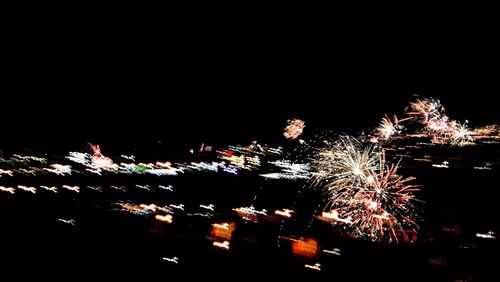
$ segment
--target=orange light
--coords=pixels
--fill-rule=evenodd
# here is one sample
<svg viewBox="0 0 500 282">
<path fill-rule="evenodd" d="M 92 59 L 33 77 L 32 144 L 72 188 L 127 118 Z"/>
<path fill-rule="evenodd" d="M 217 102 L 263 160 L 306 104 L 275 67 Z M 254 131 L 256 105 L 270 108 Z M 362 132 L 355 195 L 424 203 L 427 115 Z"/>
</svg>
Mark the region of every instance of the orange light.
<svg viewBox="0 0 500 282">
<path fill-rule="evenodd" d="M 292 251 L 294 255 L 302 256 L 307 257 L 315 257 L 317 256 L 319 252 L 319 248 L 318 244 L 316 240 L 312 238 L 307 239 L 295 241 L 292 242 Z"/>
<path fill-rule="evenodd" d="M 235 224 L 236 223 L 233 222 L 229 223 L 217 223 L 212 225 L 211 235 L 216 238 L 230 241 L 232 236 L 232 232 L 233 232 L 235 228 Z"/>
<path fill-rule="evenodd" d="M 168 214 L 164 216 L 160 215 L 156 214 L 158 215 L 155 215 L 155 219 L 159 221 L 170 223 L 172 223 L 172 215 Z"/>
</svg>

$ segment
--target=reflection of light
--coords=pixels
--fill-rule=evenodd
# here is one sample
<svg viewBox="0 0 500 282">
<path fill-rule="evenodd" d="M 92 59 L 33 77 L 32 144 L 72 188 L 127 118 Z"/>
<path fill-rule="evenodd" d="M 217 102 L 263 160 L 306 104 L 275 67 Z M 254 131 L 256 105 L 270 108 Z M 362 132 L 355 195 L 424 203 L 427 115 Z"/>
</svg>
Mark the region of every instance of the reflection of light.
<svg viewBox="0 0 500 282">
<path fill-rule="evenodd" d="M 223 171 L 236 175 L 238 174 L 238 170 L 237 167 L 229 166 L 231 167 L 227 167 L 223 168 Z"/>
<path fill-rule="evenodd" d="M 125 155 L 121 155 L 121 157 L 128 160 L 135 161 L 135 156 L 131 155 L 129 156 Z"/>
<path fill-rule="evenodd" d="M 148 173 L 160 176 L 165 175 L 174 176 L 178 174 L 177 172 L 178 170 L 174 168 L 170 168 L 166 169 L 148 169 L 144 171 L 147 173 Z"/>
<path fill-rule="evenodd" d="M 13 175 L 13 171 L 11 170 L 6 170 L 0 169 L 0 177 L 2 174 L 6 174 L 12 177 Z"/>
<path fill-rule="evenodd" d="M 481 170 L 492 170 L 492 168 L 490 167 L 474 167 L 474 169 Z"/>
<path fill-rule="evenodd" d="M 321 270 L 320 266 L 321 268 L 321 264 L 317 263 L 313 265 L 305 264 L 305 267 L 308 268 L 320 271 Z"/>
<path fill-rule="evenodd" d="M 150 191 L 149 187 L 150 189 L 149 185 L 137 185 L 139 184 L 135 185 L 137 187 L 141 189 L 143 189 L 149 191 Z"/>
<path fill-rule="evenodd" d="M 74 152 L 69 152 L 69 154 L 66 158 L 74 162 L 86 165 L 89 163 L 89 159 L 92 157 L 90 155 L 86 153 Z"/>
<path fill-rule="evenodd" d="M 88 186 L 86 187 L 92 190 L 99 191 L 97 192 L 102 192 L 102 188 L 99 186 L 96 187 L 92 186 Z"/>
<path fill-rule="evenodd" d="M 153 204 L 148 205 L 144 204 L 140 204 L 140 206 L 142 209 L 149 210 L 154 212 L 159 207 L 157 206 L 153 203 Z"/>
<path fill-rule="evenodd" d="M 113 185 L 111 185 L 110 188 L 118 190 L 125 192 L 126 192 L 126 190 L 124 186 L 120 186 L 120 187 Z"/>
<path fill-rule="evenodd" d="M 432 164 L 433 167 L 440 168 L 449 168 L 448 164 L 450 164 L 446 161 L 445 161 L 441 164 Z"/>
<path fill-rule="evenodd" d="M 495 233 L 491 231 L 490 232 L 486 233 L 488 234 L 476 233 L 476 237 L 488 239 L 493 239 L 497 238 L 493 235 Z"/>
<path fill-rule="evenodd" d="M 97 169 L 93 169 L 87 168 L 86 171 L 88 171 L 92 173 L 99 174 L 97 175 L 101 175 L 101 170 Z"/>
<path fill-rule="evenodd" d="M 160 215 L 156 215 L 155 218 L 156 220 L 169 223 L 172 223 L 172 215 L 167 214 L 167 215 L 164 216 Z"/>
<path fill-rule="evenodd" d="M 217 224 L 213 224 L 214 227 L 223 229 L 228 230 L 229 226 L 229 224 L 227 223 L 219 224 L 215 223 Z"/>
<path fill-rule="evenodd" d="M 63 219 L 58 219 L 58 221 L 68 224 L 75 225 L 75 220 L 73 219 L 67 219 L 69 220 Z"/>
<path fill-rule="evenodd" d="M 173 191 L 173 186 L 171 185 L 166 186 L 160 185 L 159 184 L 158 188 L 170 191 Z"/>
<path fill-rule="evenodd" d="M 8 187 L 0 186 L 0 191 L 8 192 L 12 194 L 16 193 L 15 192 L 14 188 L 10 187 Z"/>
<path fill-rule="evenodd" d="M 340 253 L 340 249 L 336 248 L 335 248 L 331 250 L 323 250 L 323 252 L 331 254 L 338 255 L 340 256 L 341 255 Z"/>
<path fill-rule="evenodd" d="M 71 174 L 71 166 L 69 165 L 53 164 L 49 166 L 52 168 L 46 168 L 44 169 L 52 173 L 59 175 Z"/>
<path fill-rule="evenodd" d="M 338 221 L 350 224 L 351 222 L 352 224 L 351 220 L 347 219 L 340 218 L 338 212 L 339 211 L 333 210 L 329 212 L 322 212 L 322 217 L 325 219 L 335 220 Z"/>
<path fill-rule="evenodd" d="M 231 244 L 227 241 L 219 242 L 215 241 L 214 243 L 213 241 L 213 246 L 224 249 L 229 250 L 229 245 Z"/>
<path fill-rule="evenodd" d="M 53 186 L 52 187 L 44 186 L 40 186 L 40 188 L 56 193 L 57 193 L 57 187 Z"/>
<path fill-rule="evenodd" d="M 163 257 L 163 260 L 166 261 L 171 262 L 177 264 L 178 264 L 178 257 L 166 258 L 168 257 Z"/>
<path fill-rule="evenodd" d="M 199 205 L 200 207 L 206 209 L 214 211 L 214 205 L 212 204 L 208 205 Z"/>
<path fill-rule="evenodd" d="M 277 215 L 283 216 L 289 218 L 293 215 L 290 214 L 294 211 L 289 209 L 284 209 L 282 210 L 276 210 L 275 213 Z"/>
<path fill-rule="evenodd" d="M 169 162 L 163 162 L 157 161 L 156 164 L 156 166 L 164 168 L 171 168 L 171 163 Z"/>
<path fill-rule="evenodd" d="M 34 187 L 29 187 L 21 185 L 18 185 L 17 187 L 22 190 L 33 193 L 34 195 L 36 192 L 36 188 Z"/>
<path fill-rule="evenodd" d="M 170 207 L 176 209 L 184 210 L 184 205 L 182 204 L 177 205 L 171 204 Z"/>
<path fill-rule="evenodd" d="M 267 210 L 264 209 L 260 211 L 257 210 L 252 206 L 248 207 L 244 207 L 232 209 L 235 211 L 239 213 L 250 214 L 256 214 L 267 215 Z"/>
<path fill-rule="evenodd" d="M 262 174 L 259 175 L 266 178 L 275 179 L 288 179 L 292 180 L 301 179 L 306 179 L 310 178 L 309 168 L 309 164 L 292 163 L 286 160 L 277 160 L 279 161 L 269 162 L 269 163 L 281 168 L 281 172 L 277 172 Z"/>
</svg>

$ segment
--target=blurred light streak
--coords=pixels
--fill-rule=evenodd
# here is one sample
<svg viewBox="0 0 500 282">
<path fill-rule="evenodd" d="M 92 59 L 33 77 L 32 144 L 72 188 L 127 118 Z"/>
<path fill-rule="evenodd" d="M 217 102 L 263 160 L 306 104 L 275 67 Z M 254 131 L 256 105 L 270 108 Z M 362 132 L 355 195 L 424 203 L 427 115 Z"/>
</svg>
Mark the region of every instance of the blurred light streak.
<svg viewBox="0 0 500 282">
<path fill-rule="evenodd" d="M 172 191 L 171 192 L 173 191 L 173 186 L 171 185 L 166 186 L 160 185 L 157 187 L 164 190 Z"/>
<path fill-rule="evenodd" d="M 8 187 L 0 186 L 0 191 L 7 192 L 11 194 L 14 194 L 15 193 L 15 189 L 11 187 Z"/>
<path fill-rule="evenodd" d="M 316 270 L 321 271 L 321 264 L 319 263 L 317 263 L 313 265 L 305 264 L 305 267 L 308 268 Z"/>
<path fill-rule="evenodd" d="M 49 166 L 51 168 L 45 168 L 45 170 L 46 170 L 57 175 L 62 175 L 71 174 L 72 170 L 70 165 L 53 164 Z"/>
<path fill-rule="evenodd" d="M 19 190 L 20 189 L 24 191 L 33 193 L 34 195 L 36 192 L 36 188 L 34 187 L 29 187 L 22 185 L 19 185 L 17 186 Z"/>
<path fill-rule="evenodd" d="M 330 254 L 338 255 L 339 256 L 341 255 L 340 251 L 342 251 L 338 248 L 335 248 L 331 250 L 323 250 L 323 252 Z"/>
<path fill-rule="evenodd" d="M 62 188 L 66 189 L 70 191 L 72 191 L 78 193 L 80 192 L 80 187 L 78 186 L 63 185 Z"/>
<path fill-rule="evenodd" d="M 6 170 L 0 169 L 0 177 L 4 174 L 8 175 L 12 177 L 13 175 L 13 171 L 11 170 Z"/>
<path fill-rule="evenodd" d="M 476 233 L 476 237 L 480 238 L 489 239 L 495 239 L 497 238 L 493 235 L 496 234 L 492 231 L 491 231 L 486 234 L 478 233 Z"/>
<path fill-rule="evenodd" d="M 60 218 L 60 219 L 57 220 L 59 221 L 67 224 L 74 225 L 75 225 L 75 220 L 73 219 L 64 219 Z"/>
<path fill-rule="evenodd" d="M 171 222 L 172 224 L 173 219 L 172 215 L 168 214 L 163 216 L 158 214 L 156 216 L 155 214 L 155 219 L 159 221 L 165 222 L 170 224 Z"/>
<path fill-rule="evenodd" d="M 213 241 L 213 246 L 215 246 L 215 247 L 227 250 L 229 250 L 230 246 L 230 243 L 227 241 L 219 242 L 215 241 L 214 243 Z"/>
<path fill-rule="evenodd" d="M 41 186 L 39 187 L 48 191 L 50 191 L 56 193 L 58 192 L 57 189 L 58 191 L 57 187 L 53 186 L 51 187 L 45 186 Z"/>
<path fill-rule="evenodd" d="M 213 211 L 214 211 L 214 205 L 212 204 L 208 204 L 210 205 L 199 205 L 199 207 Z"/>
<path fill-rule="evenodd" d="M 288 209 L 285 209 L 281 210 L 276 210 L 275 213 L 277 215 L 285 217 L 290 218 L 292 217 L 292 213 L 295 211 Z"/>
<path fill-rule="evenodd" d="M 170 258 L 166 257 L 163 257 L 163 260 L 166 261 L 171 262 L 177 264 L 178 264 L 178 257 L 174 257 Z"/>
</svg>

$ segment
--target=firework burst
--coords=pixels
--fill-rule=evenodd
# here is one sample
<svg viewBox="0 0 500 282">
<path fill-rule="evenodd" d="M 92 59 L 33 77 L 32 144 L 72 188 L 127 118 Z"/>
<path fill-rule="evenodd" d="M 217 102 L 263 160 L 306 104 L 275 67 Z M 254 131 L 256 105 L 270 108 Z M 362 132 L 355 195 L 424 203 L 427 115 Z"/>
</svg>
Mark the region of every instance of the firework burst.
<svg viewBox="0 0 500 282">
<path fill-rule="evenodd" d="M 467 120 L 466 122 L 462 124 L 454 122 L 452 127 L 451 134 L 451 140 L 450 144 L 454 146 L 462 146 L 473 143 L 473 139 L 472 136 L 474 132 L 468 129 L 467 124 Z"/>
<path fill-rule="evenodd" d="M 290 140 L 297 139 L 303 132 L 303 130 L 305 126 L 305 122 L 303 120 L 297 119 L 290 119 L 288 120 L 287 121 L 287 125 L 284 130 L 283 136 L 287 139 L 292 139 Z"/>
<path fill-rule="evenodd" d="M 354 235 L 376 241 L 387 239 L 397 239 L 396 230 L 416 229 L 417 225 L 413 219 L 414 214 L 413 207 L 414 193 L 419 189 L 409 183 L 416 178 L 411 177 L 405 178 L 397 174 L 398 164 L 385 164 L 384 155 L 381 154 L 379 166 L 376 170 L 371 171 L 365 182 L 351 183 L 349 187 L 343 188 L 350 190 L 351 195 L 346 197 L 346 193 L 338 194 L 334 192 L 331 194 L 330 208 L 338 212 L 339 217 L 350 223 L 350 227 L 351 231 Z"/>
<path fill-rule="evenodd" d="M 318 185 L 322 185 L 328 193 L 329 203 L 327 207 L 331 212 L 335 212 L 340 223 L 346 224 L 351 233 L 358 237 L 366 238 L 375 241 L 388 239 L 397 241 L 396 230 L 417 229 L 416 222 L 411 218 L 415 215 L 413 206 L 414 194 L 418 189 L 409 183 L 415 179 L 411 177 L 405 178 L 397 174 L 398 163 L 386 163 L 385 155 L 379 147 L 369 146 L 364 146 L 358 141 L 351 137 L 342 137 L 326 148 L 320 150 L 311 164 L 315 172 L 314 182 Z"/>
<path fill-rule="evenodd" d="M 423 100 L 418 99 L 414 102 L 410 102 L 409 107 L 409 111 L 406 113 L 417 120 L 421 123 L 425 125 L 430 121 L 434 120 L 440 117 L 444 112 L 444 108 L 438 99 L 430 98 L 421 99 Z"/>
<path fill-rule="evenodd" d="M 456 122 L 458 121 L 451 120 L 446 116 L 439 117 L 440 118 L 428 123 L 426 129 L 432 136 L 432 142 L 439 144 L 449 144 L 453 146 L 462 146 L 466 145 L 473 144 L 473 136 L 475 132 L 468 129 L 467 124 L 469 122 L 462 123 Z"/>
<path fill-rule="evenodd" d="M 380 139 L 384 140 L 388 140 L 393 136 L 399 134 L 404 128 L 401 124 L 401 122 L 405 121 L 410 119 L 411 118 L 407 118 L 399 120 L 395 114 L 392 121 L 386 114 L 381 120 L 381 121 L 379 125 L 375 130 L 375 135 Z"/>
<path fill-rule="evenodd" d="M 353 137 L 345 136 L 341 136 L 339 139 L 332 142 L 328 142 L 326 148 L 321 149 L 317 152 L 315 157 L 312 161 L 312 166 L 315 172 L 313 180 L 317 183 L 325 183 L 329 190 L 338 188 L 342 189 L 344 183 L 363 181 L 368 176 L 370 171 L 374 169 L 377 161 L 377 155 L 373 146 L 367 146 L 363 148 L 362 144 Z"/>
</svg>

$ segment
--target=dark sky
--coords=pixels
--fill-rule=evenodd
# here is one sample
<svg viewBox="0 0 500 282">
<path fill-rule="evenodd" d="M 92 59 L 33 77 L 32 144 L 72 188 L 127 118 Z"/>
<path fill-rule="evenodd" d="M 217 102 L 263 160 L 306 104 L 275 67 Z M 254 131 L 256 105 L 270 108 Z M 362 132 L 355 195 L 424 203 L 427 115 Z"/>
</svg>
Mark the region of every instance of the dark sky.
<svg viewBox="0 0 500 282">
<path fill-rule="evenodd" d="M 51 35 L 36 33 L 21 42 L 14 41 L 4 56 L 1 112 L 3 144 L 35 144 L 45 143 L 62 144 L 87 141 L 115 143 L 162 142 L 184 143 L 204 141 L 217 142 L 244 142 L 250 139 L 278 140 L 287 117 L 303 118 L 310 129 L 354 130 L 372 127 L 384 113 L 400 113 L 414 94 L 440 98 L 450 116 L 476 124 L 498 122 L 496 97 L 498 92 L 498 58 L 496 44 L 490 36 L 469 31 L 440 33 L 428 35 L 417 32 L 400 34 L 376 32 L 347 32 L 343 34 L 327 30 L 254 33 L 238 31 L 215 33 L 208 29 L 192 33 L 111 33 Z"/>
</svg>

